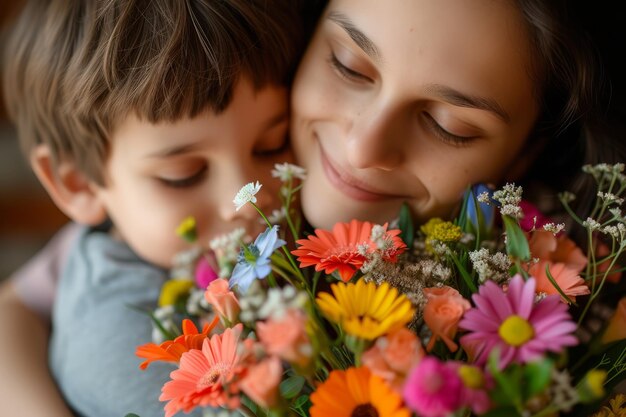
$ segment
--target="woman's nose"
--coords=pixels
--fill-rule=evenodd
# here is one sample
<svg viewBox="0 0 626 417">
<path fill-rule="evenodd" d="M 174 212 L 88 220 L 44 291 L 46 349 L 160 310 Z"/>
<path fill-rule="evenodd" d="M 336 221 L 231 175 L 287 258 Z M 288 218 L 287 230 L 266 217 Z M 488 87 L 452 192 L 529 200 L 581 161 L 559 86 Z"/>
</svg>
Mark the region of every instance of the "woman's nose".
<svg viewBox="0 0 626 417">
<path fill-rule="evenodd" d="M 403 162 L 403 147 L 407 133 L 406 128 L 401 126 L 402 122 L 402 115 L 392 109 L 374 108 L 356 115 L 355 115 L 350 125 L 347 137 L 347 160 L 353 167 L 361 169 L 370 168 L 376 168 L 386 170 L 392 170 Z"/>
</svg>

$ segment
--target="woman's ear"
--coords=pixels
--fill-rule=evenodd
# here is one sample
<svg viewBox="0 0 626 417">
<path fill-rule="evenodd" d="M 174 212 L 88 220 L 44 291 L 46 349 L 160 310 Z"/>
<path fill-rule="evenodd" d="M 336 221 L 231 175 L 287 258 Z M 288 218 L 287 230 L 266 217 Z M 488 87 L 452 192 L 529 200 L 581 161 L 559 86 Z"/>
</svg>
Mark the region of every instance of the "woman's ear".
<svg viewBox="0 0 626 417">
<path fill-rule="evenodd" d="M 104 205 L 96 191 L 98 186 L 78 169 L 74 163 L 69 161 L 60 161 L 55 165 L 49 146 L 40 143 L 30 154 L 30 161 L 32 169 L 59 209 L 74 221 L 78 223 L 90 225 L 97 225 L 106 220 L 107 214 Z"/>
</svg>

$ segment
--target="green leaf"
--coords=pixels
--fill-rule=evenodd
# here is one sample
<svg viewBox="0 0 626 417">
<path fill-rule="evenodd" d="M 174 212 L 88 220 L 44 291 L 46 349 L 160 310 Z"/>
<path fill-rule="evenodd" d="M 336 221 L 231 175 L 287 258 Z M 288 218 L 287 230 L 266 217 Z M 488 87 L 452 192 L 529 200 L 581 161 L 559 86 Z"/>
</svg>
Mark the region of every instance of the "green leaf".
<svg viewBox="0 0 626 417">
<path fill-rule="evenodd" d="M 405 201 L 400 208 L 399 221 L 399 227 L 402 232 L 400 235 L 403 241 L 407 246 L 409 250 L 412 249 L 414 241 L 415 234 L 415 230 L 413 221 L 411 213 L 408 205 Z"/>
<path fill-rule="evenodd" d="M 306 381 L 304 377 L 296 375 L 290 377 L 286 379 L 280 383 L 280 391 L 283 397 L 288 399 L 293 398 L 300 393 Z"/>
<path fill-rule="evenodd" d="M 522 370 L 517 364 L 509 365 L 504 371 L 500 371 L 498 367 L 500 352 L 496 347 L 490 354 L 488 358 L 488 368 L 497 386 L 490 392 L 490 396 L 495 403 L 502 406 L 513 406 L 518 407 L 522 402 Z"/>
<path fill-rule="evenodd" d="M 526 399 L 528 399 L 544 391 L 549 385 L 551 378 L 551 373 L 554 366 L 552 361 L 548 359 L 529 363 L 524 367 Z"/>
<path fill-rule="evenodd" d="M 124 416 L 126 417 L 140 417 L 140 416 L 134 413 L 129 413 Z"/>
<path fill-rule="evenodd" d="M 463 265 L 453 252 L 447 255 L 454 263 L 463 280 L 463 281 L 472 294 L 477 292 L 478 290 L 470 274 Z"/>
<path fill-rule="evenodd" d="M 504 215 L 502 219 L 504 223 L 507 238 L 506 247 L 508 255 L 523 261 L 530 261 L 531 257 L 528 242 L 524 233 L 518 223 L 514 218 Z"/>
<path fill-rule="evenodd" d="M 258 405 L 245 395 L 241 395 L 240 399 L 241 399 L 242 404 L 244 404 L 255 416 L 259 410 L 259 409 Z"/>
<path fill-rule="evenodd" d="M 294 401 L 293 406 L 295 408 L 300 408 L 304 406 L 309 400 L 309 396 L 307 395 L 301 395 Z"/>
<path fill-rule="evenodd" d="M 291 409 L 296 411 L 299 416 L 306 417 L 310 416 L 309 410 L 311 407 L 311 403 L 308 395 L 300 395 L 294 402 L 291 407 Z"/>
</svg>

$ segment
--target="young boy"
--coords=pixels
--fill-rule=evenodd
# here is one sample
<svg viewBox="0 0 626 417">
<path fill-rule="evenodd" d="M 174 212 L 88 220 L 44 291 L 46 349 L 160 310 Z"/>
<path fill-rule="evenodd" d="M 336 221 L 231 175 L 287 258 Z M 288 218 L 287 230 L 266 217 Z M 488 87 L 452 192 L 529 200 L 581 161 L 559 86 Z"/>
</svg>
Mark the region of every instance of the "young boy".
<svg viewBox="0 0 626 417">
<path fill-rule="evenodd" d="M 54 307 L 50 359 L 51 370 L 69 405 L 77 414 L 91 416 L 119 416 L 133 411 L 147 417 L 163 413 L 157 392 L 172 370 L 164 365 L 140 374 L 133 349 L 150 338 L 150 318 L 133 310 L 129 306 L 154 306 L 173 255 L 186 246 L 173 232 L 182 219 L 192 214 L 197 220 L 200 241 L 243 225 L 253 237 L 261 229 L 256 212 L 247 208 L 236 212 L 231 198 L 244 183 L 258 179 L 266 185 L 258 203 L 267 209 L 276 205 L 269 175 L 273 163 L 287 159 L 287 82 L 301 49 L 302 34 L 297 4 L 291 0 L 237 0 L 81 1 L 55 0 L 46 2 L 32 1 L 23 11 L 7 45 L 5 83 L 8 105 L 33 169 L 57 205 L 73 220 L 86 226 L 79 233 L 62 272 Z"/>
</svg>

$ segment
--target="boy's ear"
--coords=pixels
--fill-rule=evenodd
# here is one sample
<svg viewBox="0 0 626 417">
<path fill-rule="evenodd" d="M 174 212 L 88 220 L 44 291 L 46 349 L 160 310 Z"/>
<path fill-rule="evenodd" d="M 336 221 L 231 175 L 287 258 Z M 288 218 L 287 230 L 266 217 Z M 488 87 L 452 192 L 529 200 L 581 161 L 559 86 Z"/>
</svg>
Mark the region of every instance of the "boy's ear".
<svg viewBox="0 0 626 417">
<path fill-rule="evenodd" d="M 107 217 L 105 206 L 98 195 L 96 184 L 78 169 L 73 162 L 61 161 L 55 166 L 50 149 L 47 145 L 40 144 L 30 153 L 30 161 L 32 169 L 59 209 L 74 221 L 78 223 L 90 225 L 97 225 L 105 221 Z"/>
</svg>

